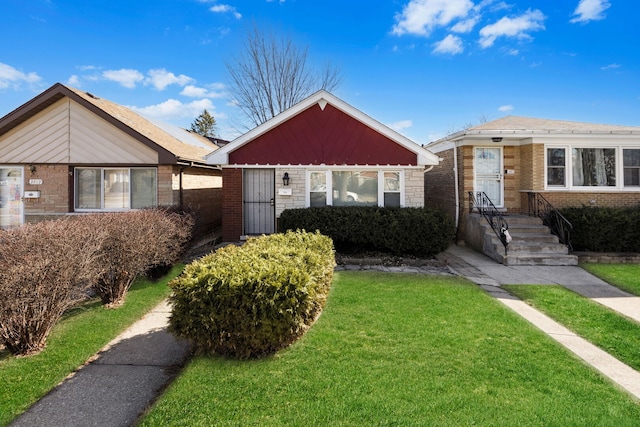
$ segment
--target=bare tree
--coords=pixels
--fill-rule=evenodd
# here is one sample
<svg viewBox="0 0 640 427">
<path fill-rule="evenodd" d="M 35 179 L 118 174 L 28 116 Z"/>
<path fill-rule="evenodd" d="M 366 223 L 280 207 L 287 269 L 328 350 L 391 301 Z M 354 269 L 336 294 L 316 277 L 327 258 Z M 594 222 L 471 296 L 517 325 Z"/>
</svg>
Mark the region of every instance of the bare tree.
<svg viewBox="0 0 640 427">
<path fill-rule="evenodd" d="M 319 73 L 310 69 L 307 62 L 308 48 L 297 46 L 290 38 L 278 37 L 271 31 L 263 32 L 255 24 L 248 33 L 244 45 L 244 51 L 226 65 L 231 79 L 230 90 L 234 100 L 243 112 L 256 126 L 263 123 L 299 102 L 319 89 L 331 91 L 341 83 L 341 73 L 329 64 Z"/>
</svg>

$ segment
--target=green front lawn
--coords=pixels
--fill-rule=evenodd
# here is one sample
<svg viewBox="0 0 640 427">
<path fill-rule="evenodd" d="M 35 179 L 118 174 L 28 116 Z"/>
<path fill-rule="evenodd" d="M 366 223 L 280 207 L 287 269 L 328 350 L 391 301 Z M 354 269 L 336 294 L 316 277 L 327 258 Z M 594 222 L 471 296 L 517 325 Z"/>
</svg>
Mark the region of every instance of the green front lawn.
<svg viewBox="0 0 640 427">
<path fill-rule="evenodd" d="M 192 426 L 323 426 L 526 425 L 530 426 L 639 425 L 640 405 L 556 343 L 474 285 L 462 279 L 431 276 L 357 272 L 340 272 L 335 275 L 333 287 L 324 313 L 308 333 L 292 346 L 272 357 L 254 361 L 238 361 L 214 357 L 196 357 L 184 370 L 142 422 L 144 426 L 187 425 Z"/>
<path fill-rule="evenodd" d="M 612 310 L 577 294 L 560 286 L 542 285 L 511 285 L 503 287 L 529 304 L 548 315 L 574 332 L 636 370 L 640 370 L 640 324 L 619 314 Z"/>
<path fill-rule="evenodd" d="M 635 295 L 640 296 L 640 264 L 616 264 L 594 263 L 586 263 L 581 265 L 581 267 L 605 281 L 617 287 Z"/>
<path fill-rule="evenodd" d="M 99 299 L 93 300 L 68 312 L 54 328 L 47 341 L 47 347 L 39 354 L 26 357 L 16 358 L 7 351 L 0 351 L 0 425 L 6 425 L 86 361 L 120 333 L 171 294 L 167 282 L 181 272 L 184 266 L 180 265 L 174 267 L 166 277 L 156 282 L 141 278 L 136 280 L 129 292 L 124 305 L 118 309 L 110 310 L 102 307 Z"/>
</svg>

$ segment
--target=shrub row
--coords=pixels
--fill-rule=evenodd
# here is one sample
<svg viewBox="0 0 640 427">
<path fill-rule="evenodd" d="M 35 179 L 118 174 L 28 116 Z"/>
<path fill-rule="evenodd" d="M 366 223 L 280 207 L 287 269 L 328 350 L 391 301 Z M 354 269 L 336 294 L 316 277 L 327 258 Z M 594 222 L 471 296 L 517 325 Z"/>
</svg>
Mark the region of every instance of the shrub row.
<svg viewBox="0 0 640 427">
<path fill-rule="evenodd" d="M 307 330 L 322 310 L 330 288 L 335 260 L 331 239 L 318 233 L 295 232 L 250 238 L 242 247 L 230 245 L 188 265 L 181 276 L 170 283 L 173 290 L 172 300 L 173 308 L 168 327 L 175 335 L 190 340 L 197 352 L 221 355 L 241 359 L 257 358 L 274 352 L 290 344 Z"/>
<path fill-rule="evenodd" d="M 441 211 L 427 208 L 400 208 L 362 207 L 322 207 L 318 208 L 294 209 L 286 210 L 280 215 L 279 230 L 303 229 L 309 231 L 317 230 L 333 239 L 337 251 L 349 253 L 374 250 L 399 255 L 408 255 L 424 257 L 432 256 L 445 250 L 453 241 L 455 230 L 454 224 L 450 217 Z"/>
<path fill-rule="evenodd" d="M 86 298 L 90 289 L 99 295 L 103 303 L 113 307 L 121 304 L 134 278 L 149 268 L 159 264 L 168 264 L 175 261 L 189 238 L 192 221 L 190 217 L 161 210 L 145 210 L 132 212 L 86 215 L 25 225 L 15 229 L 0 231 L 0 341 L 11 353 L 23 355 L 39 352 L 45 345 L 48 334 L 64 312 L 79 301 Z"/>
<path fill-rule="evenodd" d="M 571 241 L 574 250 L 579 251 L 608 252 L 640 252 L 640 206 L 631 208 L 596 207 L 584 206 L 560 209 L 561 213 L 572 223 Z"/>
</svg>

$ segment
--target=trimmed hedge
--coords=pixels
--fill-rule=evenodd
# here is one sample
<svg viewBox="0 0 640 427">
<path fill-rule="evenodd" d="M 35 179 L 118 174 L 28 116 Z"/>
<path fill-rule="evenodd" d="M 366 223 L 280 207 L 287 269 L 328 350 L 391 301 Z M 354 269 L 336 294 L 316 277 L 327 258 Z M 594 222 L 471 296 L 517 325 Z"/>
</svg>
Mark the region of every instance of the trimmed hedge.
<svg viewBox="0 0 640 427">
<path fill-rule="evenodd" d="M 325 207 L 284 210 L 281 215 L 279 225 L 281 231 L 297 229 L 319 232 L 332 238 L 337 251 L 349 253 L 372 250 L 402 255 L 429 257 L 444 251 L 453 241 L 455 234 L 455 227 L 451 218 L 442 211 L 428 208 L 364 207 Z"/>
<path fill-rule="evenodd" d="M 229 245 L 188 265 L 181 276 L 171 282 L 173 310 L 169 322 L 169 330 L 179 337 L 189 339 L 197 352 L 221 355 L 241 359 L 258 358 L 272 353 L 292 343 L 308 329 L 320 313 L 325 303 L 332 279 L 335 262 L 332 240 L 318 233 L 291 232 L 249 239 L 243 246 Z"/>
<path fill-rule="evenodd" d="M 628 208 L 596 207 L 585 206 L 560 209 L 561 213 L 574 225 L 571 234 L 571 241 L 574 250 L 579 251 L 608 252 L 640 252 L 640 206 Z"/>
</svg>

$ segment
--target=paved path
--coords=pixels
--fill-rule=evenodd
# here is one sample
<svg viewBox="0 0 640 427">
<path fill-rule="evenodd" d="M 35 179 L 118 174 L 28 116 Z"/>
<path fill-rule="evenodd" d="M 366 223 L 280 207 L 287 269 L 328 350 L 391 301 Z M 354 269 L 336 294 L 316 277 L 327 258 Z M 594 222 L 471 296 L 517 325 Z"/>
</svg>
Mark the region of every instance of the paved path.
<svg viewBox="0 0 640 427">
<path fill-rule="evenodd" d="M 439 258 L 448 263 L 453 270 L 479 285 L 498 300 L 554 339 L 636 398 L 640 399 L 640 373 L 582 338 L 537 310 L 500 288 L 504 284 L 555 284 L 563 286 L 640 322 L 640 298 L 619 290 L 587 272 L 579 267 L 571 266 L 505 266 L 497 263 L 484 255 L 462 246 L 452 246 Z"/>
<path fill-rule="evenodd" d="M 10 426 L 42 426 L 69 427 L 104 426 L 125 427 L 134 424 L 138 418 L 173 378 L 189 354 L 189 346 L 184 342 L 178 341 L 165 330 L 171 308 L 163 302 L 115 339 L 97 355 L 94 361 L 78 370 L 75 374 L 68 378 L 14 421 Z"/>
<path fill-rule="evenodd" d="M 133 425 L 139 417 L 170 382 L 188 357 L 190 348 L 185 342 L 177 340 L 166 331 L 170 309 L 164 301 L 102 350 L 92 361 L 68 378 L 13 422 L 11 426 L 80 426 L 123 427 Z M 578 267 L 548 267 L 504 266 L 466 247 L 453 246 L 438 257 L 446 266 L 431 264 L 392 267 L 376 266 L 361 267 L 350 265 L 339 267 L 344 270 L 377 269 L 381 271 L 461 275 L 479 285 L 491 295 L 574 353 L 632 395 L 640 400 L 640 374 L 502 289 L 501 284 L 560 284 L 628 316 L 640 321 L 640 298 L 625 293 L 596 278 Z"/>
</svg>

